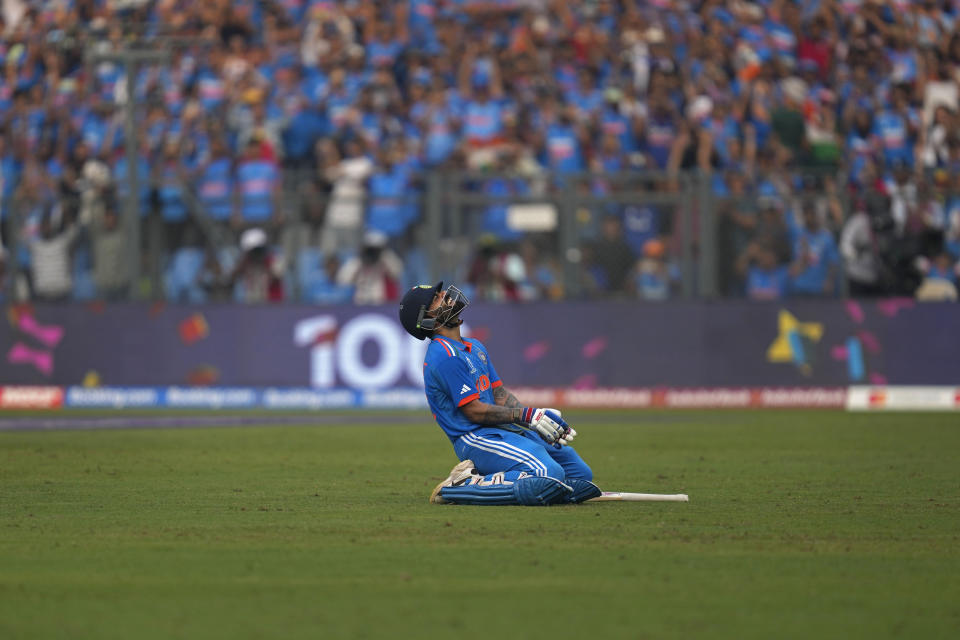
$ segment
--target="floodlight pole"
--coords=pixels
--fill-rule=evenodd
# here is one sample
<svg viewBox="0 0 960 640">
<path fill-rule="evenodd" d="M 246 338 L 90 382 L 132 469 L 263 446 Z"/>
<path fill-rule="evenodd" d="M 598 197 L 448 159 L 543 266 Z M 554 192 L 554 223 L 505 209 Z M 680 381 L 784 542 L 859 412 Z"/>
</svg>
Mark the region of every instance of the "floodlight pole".
<svg viewBox="0 0 960 640">
<path fill-rule="evenodd" d="M 140 215 L 138 162 L 139 156 L 137 146 L 138 138 L 136 124 L 135 95 L 136 76 L 141 64 L 167 61 L 171 55 L 168 51 L 124 49 L 115 52 L 89 53 L 86 60 L 93 63 L 112 62 L 123 65 L 125 72 L 126 100 L 123 106 L 128 190 L 124 208 L 124 217 L 127 229 L 128 259 L 128 267 L 131 279 L 131 297 L 137 298 L 141 273 Z"/>
</svg>

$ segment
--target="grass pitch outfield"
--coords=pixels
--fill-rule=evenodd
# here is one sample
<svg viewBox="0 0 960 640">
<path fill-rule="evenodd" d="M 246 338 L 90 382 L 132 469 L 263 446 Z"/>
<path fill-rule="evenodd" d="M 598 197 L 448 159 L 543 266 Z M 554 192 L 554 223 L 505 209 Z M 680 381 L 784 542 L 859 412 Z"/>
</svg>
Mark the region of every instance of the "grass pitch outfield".
<svg viewBox="0 0 960 640">
<path fill-rule="evenodd" d="M 196 429 L 0 432 L 0 638 L 543 638 L 960 638 L 960 420 L 953 415 L 772 412 L 573 413 L 569 417 L 581 433 L 576 444 L 604 489 L 690 494 L 690 503 L 612 503 L 544 508 L 431 506 L 426 497 L 455 461 L 449 444 L 427 416 L 389 426 L 386 414 L 346 414 L 340 424 Z"/>
</svg>

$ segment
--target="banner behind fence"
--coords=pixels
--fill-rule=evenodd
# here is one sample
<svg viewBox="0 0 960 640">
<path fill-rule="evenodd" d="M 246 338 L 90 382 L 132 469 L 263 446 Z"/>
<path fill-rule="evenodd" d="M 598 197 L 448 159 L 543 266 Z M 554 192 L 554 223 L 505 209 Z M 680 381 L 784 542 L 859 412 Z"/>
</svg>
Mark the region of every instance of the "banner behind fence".
<svg viewBox="0 0 960 640">
<path fill-rule="evenodd" d="M 960 383 L 960 305 L 917 305 L 908 299 L 865 302 L 794 301 L 784 304 L 728 301 L 651 304 L 605 302 L 472 306 L 466 315 L 468 333 L 486 342 L 501 378 L 513 386 L 574 389 L 690 387 L 839 387 L 853 384 L 950 385 Z M 234 306 L 164 307 L 124 304 L 101 306 L 10 307 L 0 333 L 0 385 L 191 387 L 197 386 L 377 391 L 421 387 L 422 355 L 427 343 L 408 337 L 397 322 L 395 307 Z"/>
</svg>

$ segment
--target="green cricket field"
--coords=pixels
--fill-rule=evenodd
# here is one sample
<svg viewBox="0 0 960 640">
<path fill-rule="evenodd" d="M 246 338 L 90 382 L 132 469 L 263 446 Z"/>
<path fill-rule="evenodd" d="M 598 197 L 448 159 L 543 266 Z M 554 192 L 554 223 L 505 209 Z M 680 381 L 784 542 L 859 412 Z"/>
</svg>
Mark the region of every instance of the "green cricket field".
<svg viewBox="0 0 960 640">
<path fill-rule="evenodd" d="M 565 414 L 580 433 L 574 445 L 594 470 L 596 482 L 605 490 L 689 494 L 690 503 L 599 503 L 541 508 L 428 505 L 430 491 L 457 461 L 445 436 L 425 412 L 320 413 L 282 422 L 267 414 L 256 424 L 195 428 L 131 428 L 147 414 L 111 413 L 108 429 L 33 429 L 0 431 L 0 638 L 111 638 L 115 639 L 186 638 L 417 638 L 666 638 L 960 638 L 960 417 L 947 414 L 852 414 L 826 411 L 576 412 Z"/>
</svg>

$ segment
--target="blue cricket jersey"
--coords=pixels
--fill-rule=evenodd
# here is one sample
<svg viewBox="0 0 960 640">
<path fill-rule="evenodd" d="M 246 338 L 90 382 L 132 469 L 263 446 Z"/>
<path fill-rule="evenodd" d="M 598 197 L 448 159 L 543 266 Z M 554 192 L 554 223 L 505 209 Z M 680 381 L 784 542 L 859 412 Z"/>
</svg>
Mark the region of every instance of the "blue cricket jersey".
<svg viewBox="0 0 960 640">
<path fill-rule="evenodd" d="M 479 426 L 466 418 L 459 409 L 476 398 L 487 404 L 495 404 L 493 389 L 503 384 L 489 358 L 486 348 L 477 340 L 465 337 L 462 342 L 438 336 L 433 339 L 426 352 L 423 368 L 425 391 L 430 408 L 437 422 L 452 442 Z"/>
</svg>

